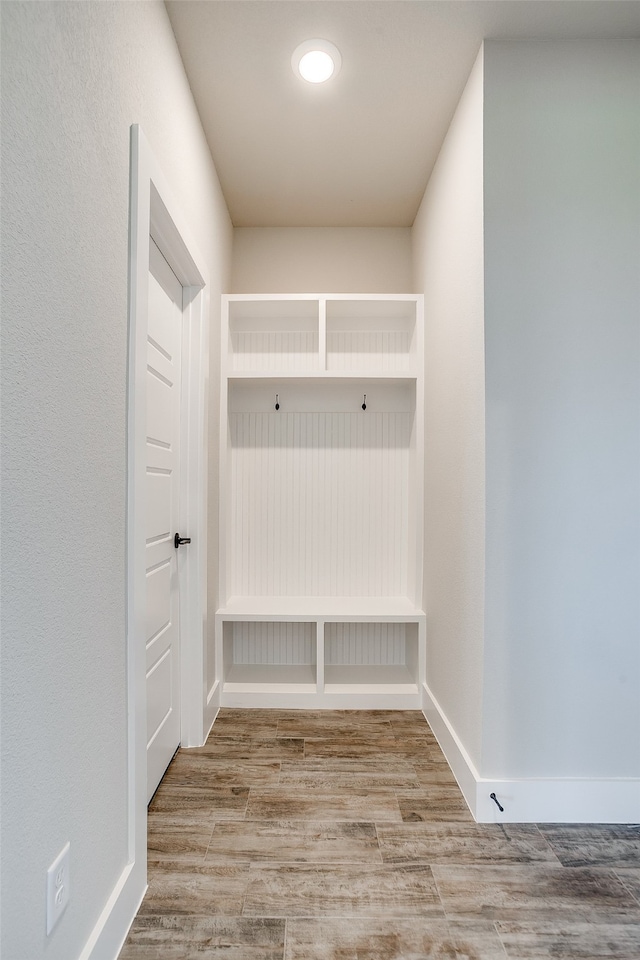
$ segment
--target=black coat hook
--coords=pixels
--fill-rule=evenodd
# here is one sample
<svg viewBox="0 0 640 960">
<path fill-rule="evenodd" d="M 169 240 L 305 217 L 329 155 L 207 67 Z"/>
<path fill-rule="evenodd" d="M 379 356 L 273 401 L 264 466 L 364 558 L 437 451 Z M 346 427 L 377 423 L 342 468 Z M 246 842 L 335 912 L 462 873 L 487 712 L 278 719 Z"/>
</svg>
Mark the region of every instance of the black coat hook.
<svg viewBox="0 0 640 960">
<path fill-rule="evenodd" d="M 276 394 L 275 410 L 278 411 L 279 411 L 280 407 L 279 400 L 279 396 L 280 395 Z"/>
<path fill-rule="evenodd" d="M 362 409 L 363 411 L 366 410 L 367 405 L 366 404 L 366 394 L 364 394 L 363 397 Z"/>
<path fill-rule="evenodd" d="M 501 812 L 504 812 L 504 808 L 499 802 L 495 793 L 490 793 L 490 797 L 496 804 Z"/>
</svg>

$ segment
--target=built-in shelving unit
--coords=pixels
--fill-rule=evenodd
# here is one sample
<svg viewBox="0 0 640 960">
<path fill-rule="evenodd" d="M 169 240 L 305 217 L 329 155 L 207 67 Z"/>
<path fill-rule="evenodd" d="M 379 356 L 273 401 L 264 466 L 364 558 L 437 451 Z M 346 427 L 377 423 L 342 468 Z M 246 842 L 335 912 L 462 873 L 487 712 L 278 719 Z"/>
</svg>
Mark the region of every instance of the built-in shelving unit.
<svg viewBox="0 0 640 960">
<path fill-rule="evenodd" d="M 422 298 L 417 295 L 378 296 L 326 295 L 232 295 L 223 298 L 221 391 L 220 562 L 220 607 L 216 613 L 216 666 L 222 705 L 415 709 L 420 707 L 420 685 L 425 673 L 425 616 L 422 606 L 423 375 Z"/>
</svg>

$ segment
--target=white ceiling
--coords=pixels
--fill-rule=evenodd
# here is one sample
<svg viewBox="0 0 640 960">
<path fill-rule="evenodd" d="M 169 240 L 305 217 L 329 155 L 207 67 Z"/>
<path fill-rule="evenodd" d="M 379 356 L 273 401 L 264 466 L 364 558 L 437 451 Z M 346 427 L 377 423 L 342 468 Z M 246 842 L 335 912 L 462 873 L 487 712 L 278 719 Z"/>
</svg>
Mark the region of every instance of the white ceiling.
<svg viewBox="0 0 640 960">
<path fill-rule="evenodd" d="M 238 226 L 411 226 L 448 126 L 483 38 L 570 39 L 640 37 L 640 2 L 634 0 L 308 0 L 167 0 L 167 9 L 234 224 Z M 337 78 L 323 85 L 309 85 L 293 75 L 289 59 L 300 41 L 316 37 L 328 39 L 339 47 L 344 62 Z"/>
</svg>

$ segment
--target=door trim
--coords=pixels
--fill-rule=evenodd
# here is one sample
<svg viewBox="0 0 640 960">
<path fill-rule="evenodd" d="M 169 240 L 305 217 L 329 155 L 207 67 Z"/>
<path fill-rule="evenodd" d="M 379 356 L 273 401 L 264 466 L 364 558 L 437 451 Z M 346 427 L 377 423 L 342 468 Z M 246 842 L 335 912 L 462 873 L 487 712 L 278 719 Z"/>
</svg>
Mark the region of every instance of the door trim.
<svg viewBox="0 0 640 960">
<path fill-rule="evenodd" d="M 99 948 L 131 925 L 146 888 L 147 854 L 146 765 L 146 677 L 144 651 L 145 609 L 145 523 L 146 355 L 149 255 L 149 235 L 153 238 L 183 286 L 183 329 L 181 415 L 180 532 L 193 538 L 190 548 L 180 556 L 181 572 L 180 636 L 181 696 L 181 743 L 189 747 L 203 743 L 206 704 L 207 556 L 208 381 L 209 363 L 209 278 L 202 259 L 139 124 L 133 124 L 130 133 L 129 302 L 129 346 L 127 388 L 127 447 L 126 640 L 128 735 L 128 871 L 102 929 L 97 932 L 95 959 L 110 955 Z"/>
</svg>

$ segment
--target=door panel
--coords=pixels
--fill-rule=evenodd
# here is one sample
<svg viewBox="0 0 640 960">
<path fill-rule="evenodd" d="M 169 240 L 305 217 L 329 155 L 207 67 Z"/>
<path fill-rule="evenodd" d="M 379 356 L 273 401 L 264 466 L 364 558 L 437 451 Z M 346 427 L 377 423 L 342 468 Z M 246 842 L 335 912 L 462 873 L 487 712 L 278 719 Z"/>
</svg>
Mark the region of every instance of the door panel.
<svg viewBox="0 0 640 960">
<path fill-rule="evenodd" d="M 147 410 L 147 427 L 148 443 L 167 449 L 171 443 L 171 437 L 170 433 L 172 422 L 171 412 L 172 406 L 173 383 L 163 376 L 157 368 L 161 366 L 166 367 L 166 361 L 161 364 L 157 362 L 160 358 L 164 362 L 165 358 L 156 356 L 152 357 L 148 355 L 147 388 L 148 405 Z M 156 361 L 156 366 L 151 367 L 151 360 Z M 153 351 L 149 350 L 149 355 Z"/>
<path fill-rule="evenodd" d="M 173 544 L 173 535 L 178 529 L 179 499 L 180 366 L 182 315 L 182 287 L 154 243 L 150 238 L 149 304 L 147 355 L 146 583 L 147 742 L 147 800 L 152 797 L 180 741 L 180 679 L 179 592 L 177 553 Z"/>
<path fill-rule="evenodd" d="M 153 643 L 162 630 L 170 625 L 171 617 L 170 591 L 171 587 L 171 566 L 169 562 L 165 562 L 147 572 L 147 612 L 146 629 L 147 645 Z"/>
<path fill-rule="evenodd" d="M 171 702 L 172 672 L 172 665 L 171 650 L 167 649 L 165 653 L 151 669 L 148 674 L 147 681 L 147 721 L 149 729 L 158 731 L 167 719 L 170 709 L 166 705 Z"/>
<path fill-rule="evenodd" d="M 146 484 L 146 534 L 148 547 L 161 540 L 170 537 L 172 527 L 173 475 L 173 470 L 169 473 L 160 472 L 161 468 L 147 466 Z"/>
</svg>

